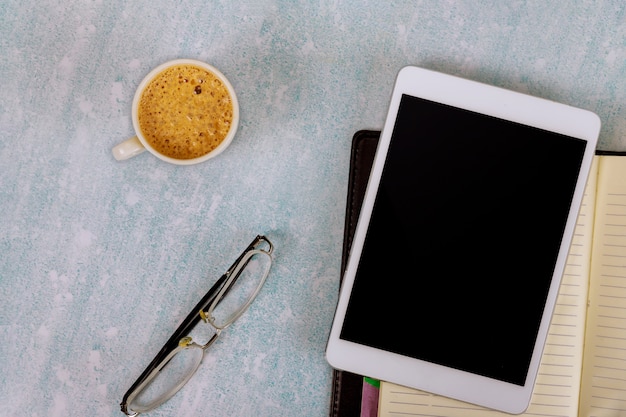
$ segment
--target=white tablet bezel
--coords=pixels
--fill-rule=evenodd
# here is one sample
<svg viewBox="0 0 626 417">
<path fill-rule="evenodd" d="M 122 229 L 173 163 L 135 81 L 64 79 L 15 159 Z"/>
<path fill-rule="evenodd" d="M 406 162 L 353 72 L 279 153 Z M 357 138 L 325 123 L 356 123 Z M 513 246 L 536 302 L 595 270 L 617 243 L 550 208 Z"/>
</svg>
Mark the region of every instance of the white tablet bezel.
<svg viewBox="0 0 626 417">
<path fill-rule="evenodd" d="M 345 272 L 336 312 L 327 345 L 326 356 L 329 364 L 335 368 L 399 384 L 514 414 L 522 413 L 529 403 L 556 299 L 586 182 L 594 154 L 600 130 L 600 120 L 594 113 L 551 101 L 416 67 L 405 67 L 398 74 L 393 91 L 386 120 L 383 127 Z M 587 144 L 573 200 L 548 297 L 545 312 L 542 319 L 527 378 L 524 386 L 504 382 L 347 341 L 339 337 L 364 242 L 402 94 L 413 96 L 585 140 Z M 372 329 L 383 337 L 386 329 Z"/>
</svg>

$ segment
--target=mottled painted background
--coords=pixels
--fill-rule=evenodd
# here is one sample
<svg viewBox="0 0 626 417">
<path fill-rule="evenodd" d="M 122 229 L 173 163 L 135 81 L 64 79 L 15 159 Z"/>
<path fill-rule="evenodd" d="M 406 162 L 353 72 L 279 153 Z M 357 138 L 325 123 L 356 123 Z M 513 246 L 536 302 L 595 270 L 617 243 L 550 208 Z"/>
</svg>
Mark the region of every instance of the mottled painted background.
<svg viewBox="0 0 626 417">
<path fill-rule="evenodd" d="M 475 1 L 303 1 L 281 0 L 238 1 L 2 0 L 0 10 L 0 416 L 118 416 L 121 397 L 190 308 L 257 233 L 266 233 L 276 244 L 275 264 L 264 290 L 245 316 L 225 332 L 190 384 L 153 416 L 325 416 L 330 402 L 331 371 L 323 355 L 337 297 L 351 136 L 361 128 L 381 128 L 395 75 L 403 65 L 418 65 L 596 111 L 603 122 L 599 148 L 626 151 L 626 18 L 624 1 Z M 130 110 L 135 87 L 150 69 L 167 60 L 184 57 L 199 59 L 215 65 L 232 81 L 241 105 L 241 126 L 231 147 L 216 159 L 191 167 L 170 166 L 147 153 L 125 162 L 114 161 L 110 149 L 133 134 Z"/>
</svg>

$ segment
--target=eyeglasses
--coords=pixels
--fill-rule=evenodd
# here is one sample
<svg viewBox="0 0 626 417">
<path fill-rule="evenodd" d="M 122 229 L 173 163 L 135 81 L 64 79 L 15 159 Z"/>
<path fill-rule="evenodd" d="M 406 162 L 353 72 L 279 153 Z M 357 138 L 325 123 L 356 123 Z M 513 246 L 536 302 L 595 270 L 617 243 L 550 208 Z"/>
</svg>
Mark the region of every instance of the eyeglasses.
<svg viewBox="0 0 626 417">
<path fill-rule="evenodd" d="M 273 249 L 272 243 L 265 236 L 257 236 L 232 265 L 215 283 L 180 325 L 148 366 L 125 394 L 121 403 L 121 411 L 130 417 L 153 410 L 171 398 L 188 382 L 198 368 L 208 347 L 212 345 L 219 336 L 222 330 L 229 326 L 243 314 L 258 294 L 266 279 L 271 266 Z M 207 323 L 212 334 L 205 344 L 197 344 L 189 335 L 200 321 Z"/>
</svg>

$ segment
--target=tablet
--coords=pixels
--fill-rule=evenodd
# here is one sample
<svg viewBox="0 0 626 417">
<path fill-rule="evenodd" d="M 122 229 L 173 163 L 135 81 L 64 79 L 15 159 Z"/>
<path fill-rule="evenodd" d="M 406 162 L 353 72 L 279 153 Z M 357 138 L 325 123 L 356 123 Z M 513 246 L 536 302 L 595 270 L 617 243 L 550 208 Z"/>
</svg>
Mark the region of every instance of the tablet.
<svg viewBox="0 0 626 417">
<path fill-rule="evenodd" d="M 601 125 L 597 115 L 578 108 L 415 67 L 405 67 L 397 75 L 355 233 L 326 350 L 327 360 L 333 367 L 514 414 L 522 413 L 528 406 Z"/>
</svg>

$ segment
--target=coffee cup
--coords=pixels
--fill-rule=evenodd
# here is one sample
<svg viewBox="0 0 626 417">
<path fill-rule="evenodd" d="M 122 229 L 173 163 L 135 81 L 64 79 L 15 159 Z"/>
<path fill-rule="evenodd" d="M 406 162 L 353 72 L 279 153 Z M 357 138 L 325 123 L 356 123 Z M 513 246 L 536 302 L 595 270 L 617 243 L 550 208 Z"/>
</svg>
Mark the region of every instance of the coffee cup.
<svg viewBox="0 0 626 417">
<path fill-rule="evenodd" d="M 140 154 L 146 150 L 162 160 L 176 165 L 188 165 L 200 163 L 216 156 L 225 150 L 231 143 L 237 130 L 239 121 L 239 106 L 234 89 L 226 77 L 214 67 L 206 63 L 190 59 L 178 59 L 161 64 L 152 70 L 142 81 L 137 88 L 132 105 L 132 119 L 135 132 L 135 136 L 120 143 L 111 150 L 116 160 L 125 160 Z"/>
</svg>

